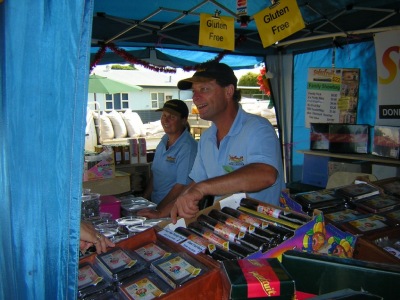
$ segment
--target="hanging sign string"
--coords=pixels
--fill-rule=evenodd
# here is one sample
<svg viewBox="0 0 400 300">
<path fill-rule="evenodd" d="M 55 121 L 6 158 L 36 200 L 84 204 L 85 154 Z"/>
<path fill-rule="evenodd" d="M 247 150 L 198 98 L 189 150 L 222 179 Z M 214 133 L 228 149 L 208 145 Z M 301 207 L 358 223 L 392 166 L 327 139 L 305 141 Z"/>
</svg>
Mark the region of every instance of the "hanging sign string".
<svg viewBox="0 0 400 300">
<path fill-rule="evenodd" d="M 128 52 L 123 49 L 119 48 L 113 43 L 109 43 L 102 45 L 98 51 L 95 55 L 93 60 L 90 65 L 90 72 L 96 67 L 103 58 L 108 48 L 121 57 L 126 61 L 132 64 L 140 65 L 146 68 L 157 72 L 172 73 L 176 73 L 176 69 L 171 67 L 157 66 L 135 57 Z M 226 55 L 233 51 L 225 50 L 220 52 L 216 57 L 208 61 L 192 66 L 184 66 L 181 68 L 185 71 L 194 71 L 198 69 L 202 65 L 211 62 L 220 62 L 224 57 Z M 241 35 L 236 39 L 235 44 L 238 45 L 247 39 Z"/>
</svg>

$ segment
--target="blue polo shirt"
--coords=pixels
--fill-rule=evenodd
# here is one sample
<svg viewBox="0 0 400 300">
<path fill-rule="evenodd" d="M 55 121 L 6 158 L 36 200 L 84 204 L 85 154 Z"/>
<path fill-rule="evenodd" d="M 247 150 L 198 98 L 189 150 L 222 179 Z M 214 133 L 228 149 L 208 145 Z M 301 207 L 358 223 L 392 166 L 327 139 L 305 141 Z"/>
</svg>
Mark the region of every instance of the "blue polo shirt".
<svg viewBox="0 0 400 300">
<path fill-rule="evenodd" d="M 240 105 L 238 113 L 230 130 L 220 143 L 218 149 L 216 136 L 217 130 L 215 123 L 202 134 L 199 143 L 198 152 L 191 172 L 189 176 L 196 182 L 200 182 L 209 178 L 224 175 L 251 163 L 263 163 L 273 166 L 278 172 L 278 176 L 275 184 L 270 187 L 255 193 L 248 193 L 248 196 L 263 202 L 279 205 L 279 198 L 281 192 L 285 187 L 282 159 L 279 140 L 277 136 L 274 128 L 268 120 L 259 116 L 245 112 Z"/>
<path fill-rule="evenodd" d="M 160 203 L 176 183 L 186 185 L 191 181 L 188 175 L 194 162 L 197 151 L 197 142 L 187 130 L 185 130 L 174 144 L 167 150 L 166 149 L 168 139 L 168 135 L 165 134 L 156 148 L 155 154 L 151 168 L 153 177 L 153 189 L 151 197 L 153 203 Z"/>
</svg>

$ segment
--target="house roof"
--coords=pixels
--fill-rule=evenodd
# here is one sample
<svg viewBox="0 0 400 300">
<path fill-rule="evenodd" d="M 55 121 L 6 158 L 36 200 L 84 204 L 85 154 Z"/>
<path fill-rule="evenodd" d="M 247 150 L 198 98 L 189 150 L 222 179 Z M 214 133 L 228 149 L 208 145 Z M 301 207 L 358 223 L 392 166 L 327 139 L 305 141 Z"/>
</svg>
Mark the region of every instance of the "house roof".
<svg viewBox="0 0 400 300">
<path fill-rule="evenodd" d="M 184 78 L 191 77 L 195 71 L 190 71 L 188 72 L 178 68 L 176 73 L 169 73 L 157 72 L 136 66 L 140 69 L 136 70 L 121 70 L 111 69 L 111 65 L 97 65 L 91 73 L 94 74 L 106 77 L 126 84 L 135 85 L 143 87 L 170 87 L 177 88 L 178 81 Z M 239 70 L 234 70 L 235 74 L 238 79 L 246 73 L 250 72 L 259 73 L 258 69 L 243 69 Z"/>
<path fill-rule="evenodd" d="M 157 73 L 151 70 L 142 69 L 134 70 L 119 70 L 111 69 L 111 65 L 99 65 L 93 70 L 92 74 L 103 76 L 121 82 L 133 85 L 144 87 L 170 87 L 177 88 L 177 84 L 179 80 L 183 78 L 190 77 L 192 73 L 184 72 L 179 72 L 171 74 L 160 72 Z"/>
</svg>

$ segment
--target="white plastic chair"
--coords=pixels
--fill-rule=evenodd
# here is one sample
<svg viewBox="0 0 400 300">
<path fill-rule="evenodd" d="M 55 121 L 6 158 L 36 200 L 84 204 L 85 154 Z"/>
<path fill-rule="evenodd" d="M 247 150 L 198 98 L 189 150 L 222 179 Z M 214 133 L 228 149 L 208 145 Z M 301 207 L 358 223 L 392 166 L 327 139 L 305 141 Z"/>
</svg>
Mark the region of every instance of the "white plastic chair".
<svg viewBox="0 0 400 300">
<path fill-rule="evenodd" d="M 366 173 L 362 173 L 346 172 L 339 171 L 334 173 L 328 178 L 328 181 L 326 187 L 328 189 L 351 184 L 357 179 L 362 178 L 360 177 L 368 178 L 368 180 L 372 182 L 377 180 L 377 178 L 375 175 Z"/>
</svg>

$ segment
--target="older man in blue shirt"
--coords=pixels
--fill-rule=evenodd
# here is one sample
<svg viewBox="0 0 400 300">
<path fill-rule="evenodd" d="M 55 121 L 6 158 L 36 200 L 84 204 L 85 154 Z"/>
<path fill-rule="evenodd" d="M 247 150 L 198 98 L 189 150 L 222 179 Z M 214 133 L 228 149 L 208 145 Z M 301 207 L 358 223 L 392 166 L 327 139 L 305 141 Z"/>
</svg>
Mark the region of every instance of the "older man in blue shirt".
<svg viewBox="0 0 400 300">
<path fill-rule="evenodd" d="M 178 83 L 178 87 L 184 90 L 193 89 L 193 101 L 197 108 L 201 118 L 213 122 L 211 128 L 204 132 L 200 140 L 197 156 L 190 175 L 194 182 L 177 198 L 171 212 L 171 216 L 175 224 L 177 216 L 187 218 L 194 217 L 199 210 L 198 203 L 203 197 L 211 195 L 218 196 L 240 192 L 244 192 L 258 200 L 276 205 L 278 204 L 281 191 L 285 188 L 282 159 L 279 141 L 274 129 L 267 119 L 243 111 L 239 103 L 240 99 L 240 93 L 237 89 L 237 79 L 230 67 L 221 63 L 209 63 L 203 65 L 191 78 L 183 79 Z"/>
</svg>

